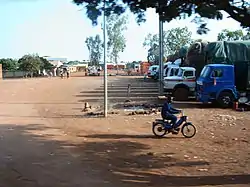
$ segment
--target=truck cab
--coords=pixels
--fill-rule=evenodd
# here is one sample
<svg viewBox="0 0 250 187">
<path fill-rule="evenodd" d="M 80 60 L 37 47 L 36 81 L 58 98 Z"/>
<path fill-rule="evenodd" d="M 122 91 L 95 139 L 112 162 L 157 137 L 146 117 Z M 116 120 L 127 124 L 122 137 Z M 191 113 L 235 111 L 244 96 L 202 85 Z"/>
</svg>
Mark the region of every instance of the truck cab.
<svg viewBox="0 0 250 187">
<path fill-rule="evenodd" d="M 164 91 L 167 93 L 171 93 L 175 99 L 181 101 L 188 100 L 188 97 L 191 95 L 195 95 L 195 89 L 196 85 L 195 78 L 196 80 L 195 72 L 196 72 L 195 68 L 191 67 L 179 67 L 178 69 L 178 73 L 177 75 L 164 77 Z"/>
<path fill-rule="evenodd" d="M 153 79 L 157 80 L 158 78 L 159 65 L 152 65 L 151 67 L 150 65 L 148 72 L 148 76 L 149 78 L 153 78 Z"/>
<path fill-rule="evenodd" d="M 164 68 L 163 77 L 177 76 L 179 72 L 180 68 L 178 65 L 174 65 L 170 64 L 172 65 L 168 65 Z"/>
<path fill-rule="evenodd" d="M 214 102 L 218 103 L 221 107 L 225 108 L 229 107 L 238 96 L 236 95 L 238 95 L 235 83 L 235 69 L 234 65 L 218 64 L 211 64 L 205 66 L 196 82 L 197 88 L 197 100 L 203 102 L 203 103 Z"/>
</svg>

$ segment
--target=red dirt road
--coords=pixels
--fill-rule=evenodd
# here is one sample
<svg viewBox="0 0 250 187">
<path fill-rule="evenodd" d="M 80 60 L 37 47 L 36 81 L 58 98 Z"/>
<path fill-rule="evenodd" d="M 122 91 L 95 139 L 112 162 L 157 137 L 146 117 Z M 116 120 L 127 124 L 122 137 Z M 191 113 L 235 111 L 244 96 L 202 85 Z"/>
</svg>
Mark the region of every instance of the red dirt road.
<svg viewBox="0 0 250 187">
<path fill-rule="evenodd" d="M 186 139 L 179 135 L 170 135 L 162 139 L 155 139 L 151 131 L 151 122 L 160 116 L 151 115 L 147 116 L 128 116 L 123 113 L 111 116 L 106 119 L 98 118 L 85 118 L 82 113 L 83 103 L 87 101 L 94 106 L 102 106 L 102 77 L 73 77 L 64 80 L 55 78 L 49 79 L 3 80 L 0 84 L 1 93 L 0 104 L 0 117 L 1 121 L 0 128 L 0 186 L 9 187 L 86 187 L 106 187 L 129 186 L 133 187 L 198 186 L 250 186 L 250 118 L 249 113 L 240 113 L 229 110 L 214 109 L 209 107 L 203 108 L 195 103 L 185 104 L 176 104 L 176 106 L 184 109 L 190 120 L 196 125 L 198 132 L 194 138 Z M 110 107 L 115 107 L 116 102 L 123 102 L 126 98 L 126 87 L 128 83 L 132 84 L 132 99 L 149 101 L 157 89 L 154 82 L 144 82 L 136 77 L 109 77 L 111 86 L 110 91 Z M 139 99 L 137 95 L 144 95 Z M 151 85 L 146 90 L 146 85 Z"/>
</svg>

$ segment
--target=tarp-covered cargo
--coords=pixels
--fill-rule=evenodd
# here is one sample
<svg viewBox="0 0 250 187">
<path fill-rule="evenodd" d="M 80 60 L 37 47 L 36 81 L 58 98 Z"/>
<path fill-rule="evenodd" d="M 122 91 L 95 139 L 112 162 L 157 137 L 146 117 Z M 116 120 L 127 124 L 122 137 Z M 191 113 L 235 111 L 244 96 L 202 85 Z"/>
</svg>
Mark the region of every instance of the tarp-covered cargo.
<svg viewBox="0 0 250 187">
<path fill-rule="evenodd" d="M 204 51 L 206 55 L 206 63 L 222 63 L 233 64 L 236 62 L 249 62 L 250 60 L 250 40 L 246 40 L 248 41 L 226 41 L 212 42 L 207 45 L 206 46 L 204 50 Z"/>
<path fill-rule="evenodd" d="M 188 48 L 188 50 L 186 56 L 186 61 L 185 61 L 187 66 L 190 66 L 196 68 L 196 75 L 197 77 L 201 74 L 200 73 L 205 65 L 205 55 L 204 50 L 205 46 L 209 43 L 206 41 L 198 41 L 194 43 Z"/>
<path fill-rule="evenodd" d="M 220 63 L 233 64 L 235 68 L 235 84 L 238 90 L 246 90 L 250 88 L 250 40 L 246 41 L 226 41 L 214 42 L 210 43 L 205 47 L 204 51 L 206 55 L 206 63 Z"/>
<path fill-rule="evenodd" d="M 186 56 L 188 50 L 188 47 L 186 46 L 182 46 L 184 47 L 181 47 L 178 53 L 179 54 L 179 58 L 187 57 Z"/>
</svg>

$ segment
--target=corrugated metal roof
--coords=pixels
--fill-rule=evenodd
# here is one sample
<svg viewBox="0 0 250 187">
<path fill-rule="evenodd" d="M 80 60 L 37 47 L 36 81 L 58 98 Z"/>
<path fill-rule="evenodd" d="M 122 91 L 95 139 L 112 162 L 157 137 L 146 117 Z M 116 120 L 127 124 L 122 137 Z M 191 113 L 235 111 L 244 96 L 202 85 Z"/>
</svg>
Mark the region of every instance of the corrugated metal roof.
<svg viewBox="0 0 250 187">
<path fill-rule="evenodd" d="M 55 58 L 47 57 L 46 59 L 49 61 L 56 61 L 67 62 L 67 58 Z"/>
</svg>

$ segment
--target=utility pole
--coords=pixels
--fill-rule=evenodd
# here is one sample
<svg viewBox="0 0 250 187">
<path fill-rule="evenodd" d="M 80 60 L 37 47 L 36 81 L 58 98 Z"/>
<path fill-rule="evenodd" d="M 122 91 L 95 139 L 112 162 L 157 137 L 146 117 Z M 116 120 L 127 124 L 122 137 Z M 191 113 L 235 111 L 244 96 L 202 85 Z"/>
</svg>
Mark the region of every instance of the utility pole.
<svg viewBox="0 0 250 187">
<path fill-rule="evenodd" d="M 104 5 L 103 9 L 104 7 L 103 14 L 103 32 L 104 48 L 104 55 L 103 59 L 104 63 L 104 116 L 106 119 L 108 112 L 108 99 L 107 82 L 107 70 L 106 53 L 106 10 L 105 3 L 106 5 L 106 0 L 104 0 Z"/>
<path fill-rule="evenodd" d="M 161 14 L 159 11 L 158 15 L 159 13 L 159 95 L 162 96 L 163 94 L 163 54 L 164 56 L 163 51 L 163 22 L 161 18 Z"/>
</svg>

